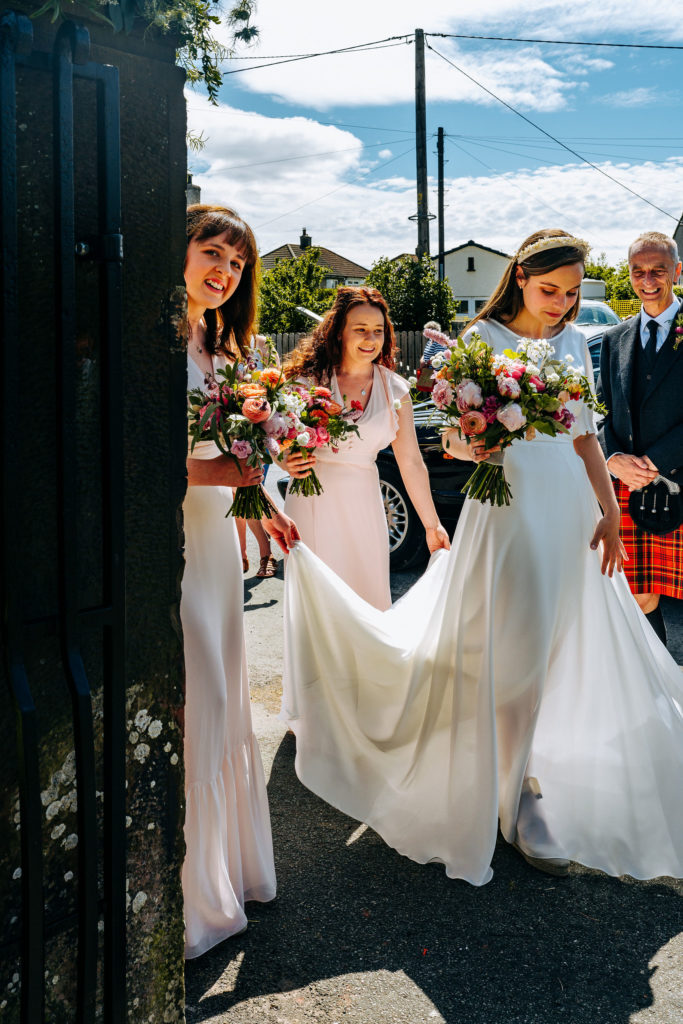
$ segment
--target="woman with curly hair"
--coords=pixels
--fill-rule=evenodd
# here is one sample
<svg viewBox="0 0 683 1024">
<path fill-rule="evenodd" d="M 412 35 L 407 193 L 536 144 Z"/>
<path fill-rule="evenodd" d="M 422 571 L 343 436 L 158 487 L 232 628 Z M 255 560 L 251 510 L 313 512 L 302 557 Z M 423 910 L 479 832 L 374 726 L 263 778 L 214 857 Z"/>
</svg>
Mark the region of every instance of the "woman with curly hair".
<svg viewBox="0 0 683 1024">
<path fill-rule="evenodd" d="M 385 300 L 376 289 L 365 287 L 341 287 L 332 306 L 310 337 L 303 339 L 284 365 L 285 375 L 329 388 L 335 400 L 348 409 L 360 432 L 335 452 L 328 448 L 319 449 L 316 457 L 292 452 L 284 460 L 291 477 L 305 477 L 314 465 L 324 491 L 320 496 L 306 497 L 287 493 L 284 510 L 296 520 L 303 541 L 358 594 L 380 610 L 390 607 L 388 531 L 375 458 L 390 443 L 410 498 L 424 526 L 429 551 L 449 547 L 448 535 L 439 521 L 431 495 L 428 474 L 418 446 L 407 382 L 393 372 L 395 339 Z"/>
</svg>

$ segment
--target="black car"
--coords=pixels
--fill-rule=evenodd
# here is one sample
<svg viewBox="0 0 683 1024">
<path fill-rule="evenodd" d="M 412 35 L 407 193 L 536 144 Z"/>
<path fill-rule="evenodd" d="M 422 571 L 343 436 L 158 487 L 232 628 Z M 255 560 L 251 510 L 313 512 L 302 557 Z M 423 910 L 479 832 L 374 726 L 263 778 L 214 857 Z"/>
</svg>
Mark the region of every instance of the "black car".
<svg viewBox="0 0 683 1024">
<path fill-rule="evenodd" d="M 377 463 L 389 534 L 391 571 L 403 570 L 425 562 L 429 556 L 422 524 L 408 496 L 390 445 L 378 454 Z M 464 500 L 461 488 L 473 470 L 472 463 L 444 457 L 433 405 L 428 400 L 414 405 L 415 424 L 421 453 L 428 469 L 433 500 L 441 522 L 452 537 Z M 278 480 L 278 489 L 284 498 L 289 477 Z"/>
</svg>

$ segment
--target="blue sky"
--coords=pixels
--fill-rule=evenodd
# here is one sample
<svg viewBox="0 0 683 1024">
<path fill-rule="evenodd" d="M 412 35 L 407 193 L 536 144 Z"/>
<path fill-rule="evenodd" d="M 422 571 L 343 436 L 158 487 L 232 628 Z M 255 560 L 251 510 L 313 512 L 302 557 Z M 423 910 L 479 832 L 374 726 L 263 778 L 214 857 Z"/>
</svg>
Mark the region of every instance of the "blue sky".
<svg viewBox="0 0 683 1024">
<path fill-rule="evenodd" d="M 254 227 L 262 251 L 297 240 L 303 225 L 317 242 L 369 266 L 377 257 L 415 250 L 416 228 L 407 218 L 415 212 L 414 87 L 414 46 L 397 39 L 394 45 L 361 53 L 333 55 L 228 75 L 216 109 L 198 91 L 188 90 L 188 125 L 207 139 L 205 149 L 189 161 L 204 200 L 233 204 Z M 614 261 L 622 257 L 630 239 L 641 229 L 673 230 L 676 222 L 632 195 L 553 143 L 428 49 L 426 64 L 428 137 L 441 125 L 446 131 L 446 248 L 470 239 L 511 253 L 526 234 L 542 226 L 560 226 L 580 235 Z M 683 211 L 683 52 L 523 44 L 431 37 L 432 46 L 534 122 L 676 219 Z M 266 62 L 263 57 L 328 50 L 411 33 L 418 26 L 429 32 L 683 45 L 683 20 L 675 2 L 660 3 L 655 10 L 624 0 L 577 0 L 572 5 L 527 0 L 520 14 L 519 0 L 479 0 L 478 4 L 433 0 L 417 6 L 404 0 L 352 0 L 322 16 L 320 0 L 260 0 L 255 20 L 261 31 L 259 43 L 225 65 L 228 71 Z M 436 213 L 436 138 L 429 138 L 430 208 Z M 432 222 L 432 252 L 436 250 L 436 223 Z"/>
</svg>

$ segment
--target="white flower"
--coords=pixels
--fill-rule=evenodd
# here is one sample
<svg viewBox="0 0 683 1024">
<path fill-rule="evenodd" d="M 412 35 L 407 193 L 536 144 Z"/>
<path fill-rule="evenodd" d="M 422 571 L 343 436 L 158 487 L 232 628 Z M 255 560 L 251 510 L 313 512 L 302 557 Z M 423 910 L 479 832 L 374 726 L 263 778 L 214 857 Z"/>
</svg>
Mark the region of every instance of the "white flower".
<svg viewBox="0 0 683 1024">
<path fill-rule="evenodd" d="M 308 433 L 303 432 L 298 434 L 296 439 L 297 443 L 304 447 L 308 446 L 310 442 L 310 438 Z"/>
<path fill-rule="evenodd" d="M 547 383 L 557 383 L 560 379 L 559 375 L 554 371 L 550 371 L 544 374 L 544 378 Z"/>
<path fill-rule="evenodd" d="M 394 399 L 393 403 L 393 407 L 396 411 L 400 410 L 401 406 L 402 403 L 400 399 Z"/>
<path fill-rule="evenodd" d="M 443 366 L 445 361 L 444 357 L 441 353 L 437 353 L 431 358 L 430 362 L 433 369 L 439 369 Z"/>
<path fill-rule="evenodd" d="M 144 762 L 150 753 L 150 747 L 144 743 L 139 743 L 134 752 L 135 757 L 140 763 Z"/>
<path fill-rule="evenodd" d="M 411 376 L 408 378 L 408 382 L 411 387 L 415 387 L 417 384 L 417 379 L 415 376 Z"/>
<path fill-rule="evenodd" d="M 148 736 L 152 738 L 157 738 L 160 734 L 162 730 L 162 724 L 160 720 L 155 720 L 150 723 L 148 730 Z"/>
<path fill-rule="evenodd" d="M 148 709 L 141 709 L 135 717 L 135 727 L 141 732 L 145 732 L 151 721 L 151 716 L 147 710 Z"/>
</svg>

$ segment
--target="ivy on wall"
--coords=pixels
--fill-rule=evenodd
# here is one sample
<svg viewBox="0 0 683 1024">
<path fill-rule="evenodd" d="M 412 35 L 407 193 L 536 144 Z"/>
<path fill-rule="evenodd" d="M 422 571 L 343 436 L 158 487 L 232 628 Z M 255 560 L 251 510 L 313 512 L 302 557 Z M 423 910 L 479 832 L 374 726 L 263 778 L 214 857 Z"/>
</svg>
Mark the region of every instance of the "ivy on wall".
<svg viewBox="0 0 683 1024">
<path fill-rule="evenodd" d="M 177 41 L 177 61 L 186 71 L 190 83 L 206 85 L 210 100 L 215 103 L 222 80 L 221 64 L 233 51 L 218 42 L 214 35 L 214 27 L 224 19 L 232 30 L 233 44 L 238 42 L 249 44 L 258 37 L 258 29 L 250 23 L 256 6 L 256 0 L 235 0 L 225 13 L 219 0 L 115 0 L 79 0 L 79 4 L 92 15 L 110 24 L 115 32 L 129 32 L 138 18 L 151 26 L 174 35 Z M 53 21 L 72 9 L 68 0 L 46 0 L 41 4 L 25 0 L 16 5 L 30 12 L 33 19 L 49 15 Z"/>
</svg>

